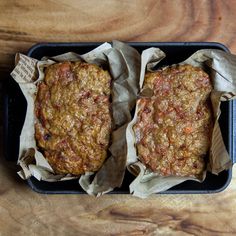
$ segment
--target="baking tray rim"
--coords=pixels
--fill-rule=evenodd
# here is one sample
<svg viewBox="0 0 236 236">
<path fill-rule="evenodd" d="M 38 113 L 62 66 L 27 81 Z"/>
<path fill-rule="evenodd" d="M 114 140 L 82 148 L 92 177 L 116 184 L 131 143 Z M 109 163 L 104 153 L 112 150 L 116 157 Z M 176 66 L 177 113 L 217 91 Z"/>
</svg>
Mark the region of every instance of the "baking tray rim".
<svg viewBox="0 0 236 236">
<path fill-rule="evenodd" d="M 143 46 L 154 47 L 163 46 L 161 47 L 168 46 L 186 46 L 190 47 L 192 46 L 213 47 L 217 47 L 223 51 L 230 52 L 228 48 L 224 45 L 220 43 L 216 42 L 126 42 L 132 46 Z M 43 47 L 59 47 L 57 46 L 64 47 L 87 47 L 91 46 L 94 47 L 99 45 L 104 42 L 41 42 L 43 43 L 38 43 L 34 45 L 28 50 L 27 55 L 31 56 L 35 50 L 37 50 Z M 217 193 L 222 191 L 226 189 L 230 183 L 232 178 L 232 167 L 228 171 L 228 176 L 227 180 L 224 185 L 220 188 L 212 190 L 168 190 L 164 192 L 161 192 L 161 194 L 200 194 Z M 28 184 L 35 192 L 43 194 L 85 194 L 85 192 L 74 191 L 72 190 L 47 191 L 40 189 L 35 186 L 30 178 L 28 180 Z M 234 127 L 234 123 L 233 110 L 235 110 L 235 104 L 230 100 L 229 109 L 229 127 Z M 234 154 L 234 146 L 233 144 L 234 136 L 232 136 L 232 130 L 231 128 L 229 134 L 228 140 L 229 138 L 229 154 L 234 162 L 235 162 L 233 154 Z M 115 190 L 109 193 L 112 194 L 127 194 L 130 192 L 124 191 Z"/>
</svg>

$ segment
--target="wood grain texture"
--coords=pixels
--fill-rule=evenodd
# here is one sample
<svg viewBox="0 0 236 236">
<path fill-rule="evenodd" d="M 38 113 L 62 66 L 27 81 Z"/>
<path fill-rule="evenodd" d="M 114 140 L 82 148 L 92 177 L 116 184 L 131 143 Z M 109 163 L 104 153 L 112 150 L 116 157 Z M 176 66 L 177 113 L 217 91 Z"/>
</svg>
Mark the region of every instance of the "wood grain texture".
<svg viewBox="0 0 236 236">
<path fill-rule="evenodd" d="M 56 1 L 50 0 L 46 1 L 26 0 L 19 1 L 13 0 L 0 0 L 0 70 L 7 70 L 12 66 L 15 52 L 19 51 L 26 52 L 29 47 L 38 42 L 72 42 L 105 41 L 116 39 L 126 41 L 213 41 L 222 42 L 232 50 L 232 52 L 236 52 L 236 41 L 234 36 L 236 32 L 235 16 L 236 8 L 235 0 L 227 1 L 214 0 L 210 1 L 204 0 L 175 0 L 171 1 L 153 0 L 115 1 L 105 0 L 98 3 L 94 0 L 70 0 L 66 1 L 60 0 Z"/>
<path fill-rule="evenodd" d="M 232 52 L 236 54 L 236 41 L 235 37 L 236 29 L 236 1 L 203 0 L 197 1 L 186 0 L 152 1 L 136 0 L 132 1 L 58 0 L 39 1 L 25 0 L 0 0 L 0 75 L 1 79 L 12 70 L 15 52 L 25 52 L 34 44 L 38 42 L 74 42 L 107 41 L 114 39 L 126 41 L 215 41 L 220 42 L 229 47 Z M 235 166 L 232 182 L 225 192 L 211 195 L 157 195 L 145 200 L 126 195 L 107 195 L 100 198 L 96 198 L 84 195 L 42 195 L 32 192 L 29 188 L 16 174 L 16 167 L 4 161 L 1 153 L 0 162 L 0 235 L 156 235 L 236 235 L 236 207 Z"/>
</svg>

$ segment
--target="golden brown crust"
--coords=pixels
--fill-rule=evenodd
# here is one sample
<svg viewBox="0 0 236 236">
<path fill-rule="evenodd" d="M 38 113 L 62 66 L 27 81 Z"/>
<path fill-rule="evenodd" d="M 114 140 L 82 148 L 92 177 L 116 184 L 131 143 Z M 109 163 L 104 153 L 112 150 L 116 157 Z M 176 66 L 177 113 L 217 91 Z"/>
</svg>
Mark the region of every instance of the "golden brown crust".
<svg viewBox="0 0 236 236">
<path fill-rule="evenodd" d="M 199 176 L 203 171 L 205 167 L 205 163 L 204 158 L 208 151 L 210 144 L 212 129 L 212 115 L 209 103 L 209 95 L 212 88 L 209 76 L 202 69 L 187 65 L 178 65 L 180 66 L 169 67 L 153 73 L 147 73 L 144 82 L 144 88 L 149 88 L 153 90 L 153 96 L 150 98 L 141 98 L 138 102 L 139 109 L 137 122 L 134 127 L 138 155 L 140 159 L 148 168 L 162 176 Z"/>
<path fill-rule="evenodd" d="M 37 120 L 35 126 L 35 135 L 38 146 L 56 173 L 72 174 L 77 175 L 82 174 L 86 171 L 97 171 L 101 166 L 107 156 L 107 151 L 110 139 L 111 125 L 110 101 L 109 103 L 111 78 L 108 72 L 95 65 L 82 62 L 64 62 L 51 65 L 46 69 L 44 81 L 39 83 L 35 104 L 35 112 Z"/>
</svg>

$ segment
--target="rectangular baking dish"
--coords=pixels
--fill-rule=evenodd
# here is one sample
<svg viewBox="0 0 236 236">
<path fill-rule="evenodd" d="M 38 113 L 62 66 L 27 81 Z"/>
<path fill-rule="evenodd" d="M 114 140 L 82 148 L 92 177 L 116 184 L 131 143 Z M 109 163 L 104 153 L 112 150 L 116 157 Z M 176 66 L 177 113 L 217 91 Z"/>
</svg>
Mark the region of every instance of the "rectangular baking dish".
<svg viewBox="0 0 236 236">
<path fill-rule="evenodd" d="M 6 81 L 4 91 L 4 153 L 7 160 L 12 161 L 16 163 L 18 157 L 19 141 L 20 132 L 23 125 L 26 109 L 26 101 L 19 87 L 13 79 L 9 78 Z M 140 52 L 150 47 L 158 47 L 166 53 L 166 57 L 158 66 L 170 65 L 173 64 L 178 63 L 184 60 L 196 51 L 202 49 L 217 49 L 229 52 L 229 50 L 223 45 L 218 43 L 196 42 L 160 42 L 146 43 L 128 43 Z M 214 193 L 222 191 L 227 187 L 231 180 L 232 176 L 232 168 L 217 175 L 219 176 L 208 173 L 204 183 L 199 183 L 192 181 L 187 181 L 172 188 L 164 192 L 166 194 L 177 194 L 196 193 L 200 194 L 207 193 Z M 71 51 L 81 54 L 88 52 L 102 43 L 41 43 L 35 45 L 28 51 L 27 55 L 40 60 L 43 56 L 52 56 Z M 235 128 L 236 101 L 230 101 L 221 104 L 222 113 L 220 119 L 220 124 L 225 145 L 233 162 L 235 162 L 235 145 L 234 147 L 236 133 Z M 74 180 L 54 183 L 36 180 L 33 176 L 28 181 L 29 186 L 36 192 L 48 194 L 78 194 L 85 193 L 78 185 L 78 180 Z M 120 193 L 125 194 L 129 193 L 129 185 L 134 178 L 130 173 L 126 172 L 122 186 L 110 193 Z"/>
</svg>

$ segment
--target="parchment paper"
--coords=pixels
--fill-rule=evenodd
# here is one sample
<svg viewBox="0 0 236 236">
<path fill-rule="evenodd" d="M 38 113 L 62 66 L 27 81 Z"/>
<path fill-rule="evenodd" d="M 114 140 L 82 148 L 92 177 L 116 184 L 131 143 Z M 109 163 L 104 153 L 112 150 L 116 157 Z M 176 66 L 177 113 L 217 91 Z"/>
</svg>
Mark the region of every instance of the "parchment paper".
<svg viewBox="0 0 236 236">
<path fill-rule="evenodd" d="M 209 161 L 207 164 L 207 170 L 214 174 L 217 174 L 223 170 L 228 169 L 232 164 L 224 144 L 218 121 L 220 114 L 220 105 L 221 101 L 227 101 L 236 97 L 236 56 L 219 50 L 212 50 L 200 50 L 195 53 L 189 58 L 180 64 L 189 64 L 203 68 L 203 69 L 207 67 L 210 71 L 210 76 L 212 80 L 214 88 L 211 94 L 211 99 L 215 121 L 212 136 L 212 141 L 209 154 Z M 206 174 L 206 170 L 203 174 L 202 178 L 199 179 L 186 177 L 177 177 L 173 176 L 167 177 L 161 177 L 147 169 L 139 160 L 137 154 L 135 146 L 135 136 L 133 130 L 133 126 L 137 120 L 137 115 L 139 108 L 139 103 L 137 100 L 137 103 L 134 117 L 127 127 L 126 136 L 128 147 L 127 167 L 130 172 L 137 176 L 134 181 L 130 185 L 130 192 L 134 195 L 143 198 L 148 197 L 150 194 L 164 191 L 187 180 L 192 180 L 201 182 L 204 181 Z M 140 92 L 139 96 L 151 96 L 153 91 L 146 91 L 142 90 L 144 79 L 145 71 L 153 71 L 153 67 L 157 65 L 165 56 L 164 52 L 157 48 L 150 48 L 142 52 L 141 60 L 140 87 Z"/>
<path fill-rule="evenodd" d="M 18 173 L 24 180 L 32 176 L 40 180 L 49 181 L 62 181 L 74 178 L 80 178 L 79 183 L 84 190 L 90 194 L 99 195 L 112 190 L 112 189 L 121 185 L 123 179 L 126 166 L 126 149 L 125 132 L 127 124 L 131 119 L 130 111 L 134 107 L 138 89 L 138 82 L 140 70 L 140 57 L 137 51 L 130 47 L 118 41 L 113 41 L 113 48 L 109 43 L 105 43 L 92 51 L 83 55 L 79 55 L 74 53 L 68 53 L 50 58 L 44 58 L 40 61 L 33 59 L 21 54 L 16 54 L 16 66 L 11 75 L 19 85 L 27 101 L 27 109 L 25 121 L 22 130 L 20 138 L 20 146 L 18 162 L 22 169 Z M 110 67 L 110 72 L 112 76 L 112 105 L 114 129 L 112 133 L 112 140 L 110 148 L 111 155 L 97 173 L 86 173 L 80 176 L 62 175 L 56 175 L 42 153 L 37 150 L 36 142 L 34 136 L 35 132 L 34 127 L 35 122 L 34 107 L 34 103 L 37 91 L 37 83 L 44 79 L 44 68 L 51 64 L 60 61 L 77 61 L 83 60 L 89 63 L 93 63 L 102 66 Z"/>
<path fill-rule="evenodd" d="M 116 128 L 112 135 L 112 144 L 109 149 L 112 155 L 107 160 L 102 167 L 97 173 L 92 182 L 90 179 L 92 173 L 88 173 L 80 178 L 79 182 L 82 187 L 88 194 L 99 195 L 106 193 L 117 187 L 121 186 L 126 168 L 127 146 L 125 137 L 127 125 L 131 120 L 131 110 L 134 108 L 138 91 L 138 85 L 140 70 L 140 54 L 133 48 L 125 44 L 118 41 L 113 41 L 113 49 L 105 53 L 108 59 L 110 67 L 110 72 L 114 79 L 113 82 L 112 94 L 113 108 L 113 117 Z"/>
</svg>

